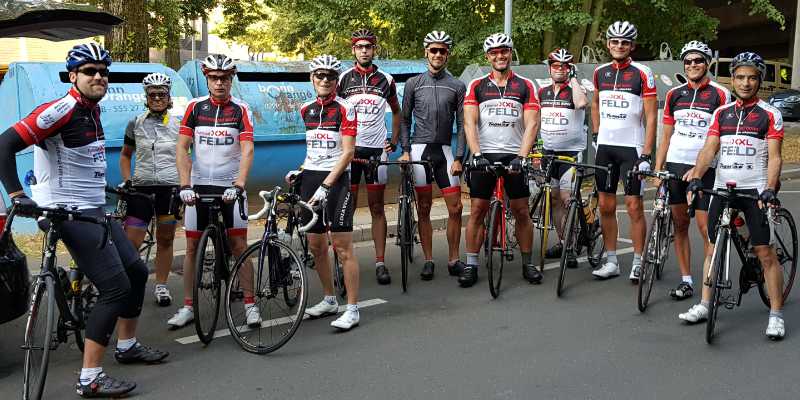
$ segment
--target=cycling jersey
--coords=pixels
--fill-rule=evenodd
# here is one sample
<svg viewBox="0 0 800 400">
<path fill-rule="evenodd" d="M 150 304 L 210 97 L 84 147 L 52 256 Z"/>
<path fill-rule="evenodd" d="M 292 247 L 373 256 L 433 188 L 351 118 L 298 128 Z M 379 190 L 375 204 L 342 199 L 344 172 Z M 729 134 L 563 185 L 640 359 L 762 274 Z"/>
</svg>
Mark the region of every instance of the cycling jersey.
<svg viewBox="0 0 800 400">
<path fill-rule="evenodd" d="M 412 77 L 405 83 L 403 101 L 400 138 L 402 146 L 404 152 L 411 152 L 411 144 L 436 144 L 450 146 L 452 138 L 454 123 L 457 136 L 456 159 L 462 160 L 466 146 L 463 125 L 463 106 L 466 88 L 463 82 L 443 70 L 434 74 L 429 71 Z M 414 128 L 412 138 L 411 134 L 412 116 Z"/>
<path fill-rule="evenodd" d="M 300 109 L 300 113 L 306 128 L 307 154 L 304 163 L 304 169 L 308 170 L 331 171 L 343 155 L 342 136 L 356 136 L 357 125 L 355 110 L 352 105 L 342 98 L 333 93 L 324 99 L 318 98 L 302 105 Z"/>
<path fill-rule="evenodd" d="M 127 125 L 124 138 L 124 144 L 135 149 L 135 169 L 131 180 L 134 185 L 179 185 L 179 177 L 176 165 L 176 151 L 178 132 L 182 121 L 166 112 L 162 115 L 148 111 L 131 120 Z"/>
<path fill-rule="evenodd" d="M 525 110 L 538 110 L 540 107 L 533 82 L 510 71 L 505 87 L 499 87 L 492 78 L 491 73 L 471 81 L 467 88 L 464 105 L 479 106 L 479 124 L 478 128 L 479 144 L 481 153 L 518 153 L 521 147 L 524 131 L 524 122 L 523 115 Z"/>
<path fill-rule="evenodd" d="M 720 107 L 713 113 L 711 126 L 708 131 L 708 135 L 720 137 L 719 161 L 716 171 L 715 188 L 725 188 L 728 181 L 737 181 L 737 189 L 757 189 L 759 193 L 765 189 L 767 184 L 768 152 L 768 139 L 783 139 L 784 131 L 781 113 L 774 107 L 756 97 L 746 102 L 739 100 Z"/>
<path fill-rule="evenodd" d="M 379 70 L 377 66 L 373 65 L 365 69 L 358 64 L 345 71 L 339 78 L 337 93 L 341 97 L 345 98 L 355 107 L 358 123 L 356 145 L 360 147 L 383 148 L 387 135 L 388 130 L 385 121 L 386 106 L 389 105 L 393 113 L 399 112 L 400 110 L 395 81 L 391 75 Z"/>
<path fill-rule="evenodd" d="M 27 145 L 37 144 L 34 148 L 34 174 L 36 183 L 30 185 L 33 200 L 43 207 L 52 207 L 59 203 L 80 209 L 96 208 L 105 205 L 106 167 L 105 138 L 100 119 L 100 110 L 96 103 L 83 98 L 73 86 L 64 97 L 38 106 L 33 112 L 12 127 Z"/>
<path fill-rule="evenodd" d="M 586 134 L 584 130 L 585 110 L 576 108 L 573 99 L 573 88 L 567 83 L 557 83 L 538 90 L 538 97 L 541 105 L 540 130 L 545 150 L 558 151 L 583 151 L 586 147 Z M 556 84 L 560 89 L 555 92 Z M 583 90 L 579 86 L 576 90 Z"/>
<path fill-rule="evenodd" d="M 599 110 L 600 118 L 598 144 L 643 148 L 644 142 L 645 126 L 644 128 L 643 100 L 648 97 L 655 97 L 657 93 L 653 74 L 647 66 L 633 61 L 629 58 L 625 63 L 618 64 L 613 62 L 604 64 L 597 67 L 594 72 L 594 83 L 599 99 Z"/>
<path fill-rule="evenodd" d="M 253 141 L 252 115 L 248 105 L 235 97 L 230 97 L 227 101 L 220 102 L 208 96 L 190 100 L 180 128 L 180 134 L 194 138 L 194 155 L 191 178 L 193 185 L 231 186 L 237 177 L 241 155 L 240 141 Z"/>
<path fill-rule="evenodd" d="M 730 91 L 707 78 L 698 87 L 694 88 L 688 83 L 674 88 L 667 92 L 663 114 L 663 124 L 674 126 L 667 155 L 666 162 L 694 165 L 698 154 L 704 145 L 707 131 L 711 121 L 711 116 L 715 109 L 731 101 Z"/>
</svg>

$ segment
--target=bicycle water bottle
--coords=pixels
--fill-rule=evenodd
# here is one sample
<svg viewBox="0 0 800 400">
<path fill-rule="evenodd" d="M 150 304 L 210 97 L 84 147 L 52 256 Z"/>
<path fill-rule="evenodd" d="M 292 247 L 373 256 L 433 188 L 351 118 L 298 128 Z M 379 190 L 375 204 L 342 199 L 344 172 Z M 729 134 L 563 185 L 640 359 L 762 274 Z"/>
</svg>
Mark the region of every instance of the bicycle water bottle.
<svg viewBox="0 0 800 400">
<path fill-rule="evenodd" d="M 734 221 L 734 224 L 736 227 L 740 236 L 749 244 L 749 235 L 750 237 L 749 229 L 743 218 L 741 216 L 737 216 Z"/>
</svg>

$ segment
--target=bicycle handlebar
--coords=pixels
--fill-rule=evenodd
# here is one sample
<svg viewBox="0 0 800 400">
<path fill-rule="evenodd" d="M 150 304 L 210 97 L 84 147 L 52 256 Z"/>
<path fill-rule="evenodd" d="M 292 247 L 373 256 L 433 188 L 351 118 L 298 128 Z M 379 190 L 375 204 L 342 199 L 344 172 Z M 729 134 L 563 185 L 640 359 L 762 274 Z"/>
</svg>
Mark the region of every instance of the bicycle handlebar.
<svg viewBox="0 0 800 400">
<path fill-rule="evenodd" d="M 220 200 L 224 202 L 223 198 L 223 194 L 200 194 L 196 194 L 197 198 L 196 203 L 202 200 Z M 248 220 L 248 216 L 245 209 L 244 200 L 243 202 L 244 196 L 240 193 L 237 197 L 239 207 L 239 213 L 242 220 Z"/>
<path fill-rule="evenodd" d="M 637 171 L 630 170 L 629 173 L 630 176 L 636 176 L 636 175 L 655 178 L 663 180 L 682 180 L 682 178 L 668 171 L 641 171 L 637 170 Z"/>
<path fill-rule="evenodd" d="M 574 157 L 551 154 L 533 153 L 526 156 L 527 159 L 551 159 L 564 161 L 571 162 L 575 162 L 578 160 Z"/>
<path fill-rule="evenodd" d="M 21 215 L 22 217 L 36 219 L 41 217 L 60 222 L 69 221 L 86 222 L 103 226 L 103 236 L 96 249 L 103 249 L 108 241 L 110 226 L 109 218 L 103 217 L 101 218 L 82 215 L 82 212 L 78 210 L 69 210 L 64 207 L 50 208 L 37 206 L 29 215 Z M 7 222 L 0 236 L 3 239 L 10 230 L 13 221 L 18 211 L 16 206 L 12 206 L 7 218 Z"/>
<path fill-rule="evenodd" d="M 318 215 L 310 205 L 304 201 L 300 200 L 298 195 L 290 193 L 281 192 L 281 187 L 277 186 L 271 191 L 267 191 L 263 190 L 259 192 L 259 196 L 264 200 L 264 207 L 257 213 L 249 217 L 250 220 L 254 220 L 262 218 L 267 213 L 270 211 L 273 201 L 277 200 L 278 202 L 287 203 L 293 205 L 297 205 L 311 212 L 312 218 L 307 224 L 297 228 L 298 232 L 304 233 L 313 227 L 316 223 L 318 219 Z"/>
<path fill-rule="evenodd" d="M 704 188 L 700 191 L 701 193 L 719 197 L 731 201 L 738 198 L 760 201 L 759 196 L 738 192 L 736 191 L 735 186 L 728 185 L 725 189 L 708 189 Z M 690 218 L 695 217 L 695 212 L 698 206 L 698 202 L 700 197 L 698 194 L 694 194 L 691 204 L 689 205 L 688 212 Z M 764 216 L 763 223 L 768 224 L 769 219 L 772 219 L 773 209 L 765 204 L 761 211 Z"/>
<path fill-rule="evenodd" d="M 115 188 L 110 186 L 106 186 L 105 191 L 108 193 L 115 194 L 122 197 L 133 198 L 139 198 L 148 201 L 152 206 L 155 201 L 155 194 L 147 194 L 139 192 L 133 189 L 125 189 Z"/>
</svg>

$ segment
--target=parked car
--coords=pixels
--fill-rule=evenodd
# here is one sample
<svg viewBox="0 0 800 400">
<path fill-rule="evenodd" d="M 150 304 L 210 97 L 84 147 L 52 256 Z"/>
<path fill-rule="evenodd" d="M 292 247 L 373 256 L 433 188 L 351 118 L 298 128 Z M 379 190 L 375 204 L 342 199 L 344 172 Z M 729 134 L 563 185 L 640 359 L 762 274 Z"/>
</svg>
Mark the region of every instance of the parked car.
<svg viewBox="0 0 800 400">
<path fill-rule="evenodd" d="M 788 120 L 795 121 L 800 120 L 800 90 L 789 89 L 789 90 L 779 92 L 769 97 L 768 102 L 772 105 L 780 110 L 784 120 Z"/>
</svg>

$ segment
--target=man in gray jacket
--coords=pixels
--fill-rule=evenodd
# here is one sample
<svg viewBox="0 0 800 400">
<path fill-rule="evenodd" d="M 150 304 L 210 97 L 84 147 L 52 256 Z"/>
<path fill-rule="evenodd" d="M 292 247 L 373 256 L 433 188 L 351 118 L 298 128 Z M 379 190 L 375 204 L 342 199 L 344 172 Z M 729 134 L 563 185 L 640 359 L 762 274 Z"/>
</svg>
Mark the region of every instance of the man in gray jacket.
<svg viewBox="0 0 800 400">
<path fill-rule="evenodd" d="M 459 260 L 459 252 L 462 206 L 459 176 L 462 172 L 462 161 L 465 149 L 465 136 L 463 126 L 463 103 L 466 90 L 465 84 L 445 71 L 452 42 L 451 37 L 442 31 L 433 31 L 424 38 L 425 55 L 428 62 L 428 71 L 409 79 L 405 85 L 402 109 L 401 132 L 402 155 L 400 161 L 429 161 L 431 168 L 427 169 L 421 165 L 413 165 L 419 214 L 418 224 L 425 260 L 421 275 L 422 280 L 431 280 L 434 276 L 434 263 L 432 257 L 432 227 L 430 219 L 432 200 L 432 182 L 435 180 L 440 189 L 448 210 L 447 236 L 449 248 L 448 269 L 450 275 L 458 276 L 462 266 Z M 455 154 L 451 150 L 454 121 L 457 134 L 457 142 Z M 412 117 L 414 122 L 413 138 L 411 134 Z"/>
</svg>

